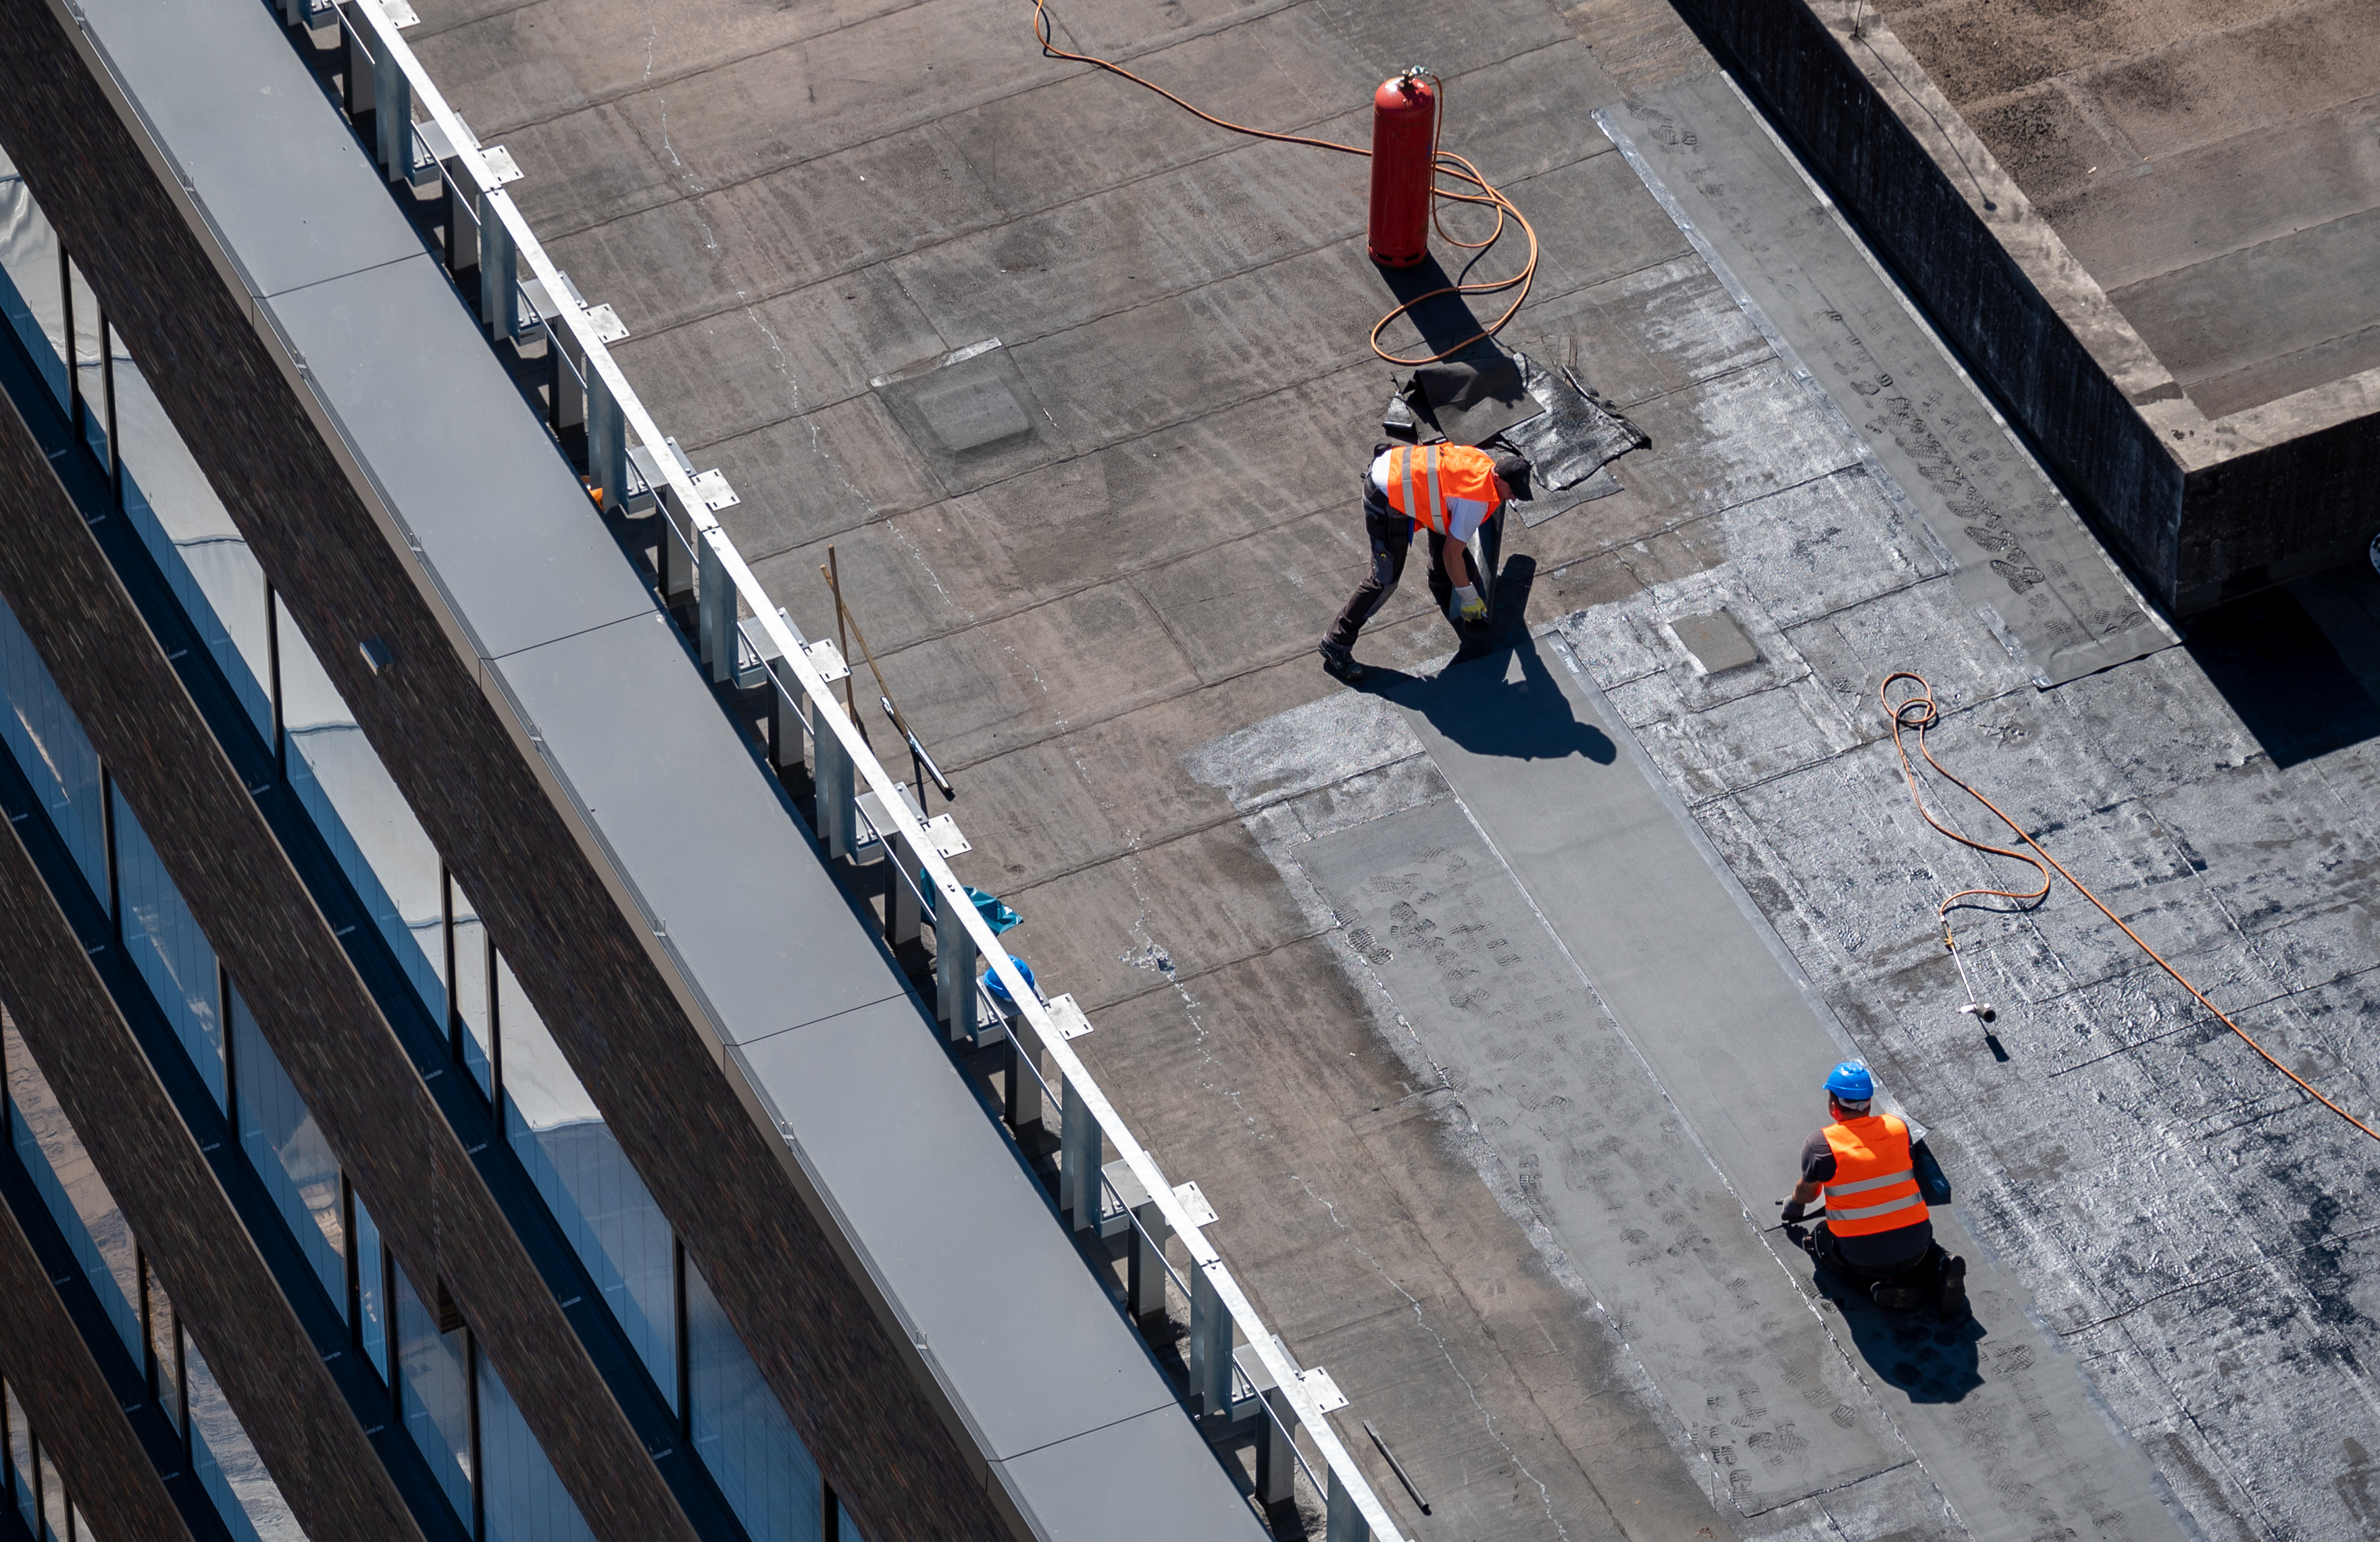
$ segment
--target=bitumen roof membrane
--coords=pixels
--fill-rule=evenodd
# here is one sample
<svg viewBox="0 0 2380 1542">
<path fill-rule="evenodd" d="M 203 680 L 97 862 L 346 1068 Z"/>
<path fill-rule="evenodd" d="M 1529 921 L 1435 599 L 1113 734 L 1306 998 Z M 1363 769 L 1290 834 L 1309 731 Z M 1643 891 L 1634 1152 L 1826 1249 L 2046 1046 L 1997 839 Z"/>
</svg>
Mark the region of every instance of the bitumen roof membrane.
<svg viewBox="0 0 2380 1542">
<path fill-rule="evenodd" d="M 816 569 L 829 546 L 896 698 L 957 786 L 963 876 L 1027 917 L 1005 941 L 1099 1026 L 1076 1047 L 1160 1160 L 1216 1204 L 1215 1239 L 1291 1351 L 1349 1393 L 1350 1447 L 1415 1537 L 2356 1536 L 2374 1524 L 2380 1150 L 2265 1066 L 2069 890 L 2022 914 L 1957 920 L 1988 1025 L 1973 1017 L 1933 908 L 1951 890 L 2032 875 L 1949 844 L 1914 815 L 1876 690 L 1890 670 L 1922 671 L 1945 711 L 1934 743 L 2285 1062 L 2367 1119 L 2380 1103 L 2374 992 L 2380 576 L 2334 573 L 2167 631 L 1755 123 L 1664 2 L 1085 0 L 1051 10 L 1066 46 L 1115 57 L 1225 116 L 1353 140 L 1377 81 L 1415 61 L 1447 77 L 1447 139 L 1531 213 L 1545 245 L 1536 289 L 1502 342 L 1575 374 L 1651 439 L 1605 469 L 1621 490 L 1505 531 L 1496 632 L 1467 640 L 1433 611 L 1416 570 L 1355 648 L 1374 673 L 1352 689 L 1322 674 L 1313 644 L 1367 562 L 1356 485 L 1393 379 L 1364 338 L 1397 297 L 1364 257 L 1361 163 L 1223 135 L 1115 77 L 1041 58 L 1017 0 L 871 0 L 784 7 L 423 4 L 414 45 L 478 132 L 524 168 L 511 190 L 582 292 L 628 322 L 620 358 L 662 424 L 743 495 L 722 517 L 772 593 L 815 636 L 832 615 Z M 1890 1317 L 1824 1285 L 1773 1226 L 1832 1060 L 1856 1051 L 1929 1135 L 1958 1192 L 1937 1228 L 1971 1262 L 1972 1323 Z M 1431 1503 L 1423 1515 L 1353 1421 L 1370 1419 Z M 1945 820 L 1988 838 L 1987 816 L 1937 785 Z M 946 370 L 910 368 L 998 338 Z"/>
</svg>

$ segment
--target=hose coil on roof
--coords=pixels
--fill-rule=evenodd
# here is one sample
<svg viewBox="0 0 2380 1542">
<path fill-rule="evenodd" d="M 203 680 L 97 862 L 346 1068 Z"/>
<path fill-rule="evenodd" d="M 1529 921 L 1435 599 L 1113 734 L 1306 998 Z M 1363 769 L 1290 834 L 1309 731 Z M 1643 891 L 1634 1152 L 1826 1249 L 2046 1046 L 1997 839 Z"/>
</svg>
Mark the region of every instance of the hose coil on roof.
<svg viewBox="0 0 2380 1542">
<path fill-rule="evenodd" d="M 1375 354 L 1388 363 L 1412 368 L 1447 358 L 1499 333 L 1512 318 L 1529 295 L 1539 256 L 1539 241 L 1534 227 L 1515 204 L 1463 155 L 1439 148 L 1433 139 L 1433 222 L 1440 237 L 1452 247 L 1483 254 L 1501 239 L 1509 220 L 1528 237 L 1528 256 L 1519 273 L 1506 279 L 1447 285 L 1408 299 L 1383 315 L 1371 330 L 1370 344 Z M 1399 318 L 1440 297 L 1493 294 L 1518 290 L 1501 314 L 1476 333 L 1440 351 L 1414 357 L 1391 353 L 1380 345 L 1380 334 Z M 1200 109 L 1175 93 L 1113 61 L 1058 47 L 1054 42 L 1045 0 L 1035 0 L 1035 34 L 1045 56 L 1090 65 L 1151 91 L 1202 120 L 1235 134 L 1366 158 L 1371 150 L 1315 137 L 1269 130 L 1232 122 Z M 1497 222 L 1488 236 L 1480 241 L 1462 241 L 1447 231 L 1439 207 L 1449 201 L 1494 209 Z M 1427 75 L 1438 86 L 1438 131 L 1442 131 L 1445 93 L 1442 78 Z M 1450 178 L 1456 186 L 1444 186 L 1436 179 Z"/>
<path fill-rule="evenodd" d="M 1988 796 L 1948 770 L 1932 753 L 1925 735 L 1939 723 L 1940 712 L 1928 682 L 1915 672 L 1903 670 L 1887 675 L 1878 695 L 1891 721 L 1894 744 L 1910 795 L 1921 817 L 1938 832 L 1974 851 L 2023 863 L 2041 875 L 2038 888 L 2023 892 L 1987 887 L 1970 888 L 1949 895 L 1937 907 L 1946 947 L 1956 953 L 1949 920 L 1949 911 L 1981 899 L 2004 899 L 2028 908 L 2050 893 L 2052 868 L 2106 917 L 2195 1001 L 2265 1061 L 2315 1100 L 2368 1137 L 2380 1141 L 2380 1133 L 2338 1105 L 2286 1065 L 2207 997 Z M 1914 734 L 1919 755 L 1935 772 L 1978 802 L 2028 846 L 2034 855 L 1973 839 L 1945 826 L 1925 805 L 1903 736 L 1904 732 Z M 1911 681 L 1917 690 L 1895 701 L 1892 692 L 1895 684 Z"/>
</svg>

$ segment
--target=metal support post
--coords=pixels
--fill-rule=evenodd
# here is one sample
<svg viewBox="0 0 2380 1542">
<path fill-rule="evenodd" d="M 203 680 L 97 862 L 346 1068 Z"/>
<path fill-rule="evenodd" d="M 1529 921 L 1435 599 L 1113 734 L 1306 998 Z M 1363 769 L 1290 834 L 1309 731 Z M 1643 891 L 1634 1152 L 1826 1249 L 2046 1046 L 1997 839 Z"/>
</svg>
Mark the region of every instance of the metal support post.
<svg viewBox="0 0 2380 1542">
<path fill-rule="evenodd" d="M 459 275 L 475 270 L 481 260 L 480 227 L 475 216 L 480 211 L 476 196 L 465 190 L 471 187 L 470 173 L 459 154 L 443 160 L 446 245 L 445 259 L 450 273 Z"/>
<path fill-rule="evenodd" d="M 1258 1431 L 1256 1457 L 1256 1488 L 1259 1502 L 1269 1507 L 1285 1503 L 1293 1500 L 1296 1460 L 1287 1430 L 1293 1427 L 1296 1416 L 1284 1390 L 1274 1384 L 1260 1393 L 1270 1416 L 1259 1414 L 1262 1427 Z"/>
<path fill-rule="evenodd" d="M 830 858 L 851 858 L 856 848 L 855 765 L 839 739 L 829 730 L 815 735 L 816 754 L 814 830 Z"/>
<path fill-rule="evenodd" d="M 735 678 L 736 661 L 736 596 L 725 565 L 712 542 L 699 532 L 695 532 L 698 576 L 698 635 L 699 653 L 714 683 L 725 683 Z M 917 905 L 914 895 L 908 898 L 913 916 Z M 909 936 L 917 935 L 914 923 Z"/>
<path fill-rule="evenodd" d="M 358 28 L 350 26 L 340 29 L 344 42 L 344 70 L 346 111 L 351 118 L 375 109 L 374 89 L 377 82 L 376 64 Z"/>
<path fill-rule="evenodd" d="M 1039 1059 L 1038 1041 L 1029 1027 L 1018 1022 L 1008 1038 L 1004 1117 L 1021 1142 L 1038 1133 L 1043 1123 L 1043 1097 L 1041 1085 L 1036 1074 Z"/>
<path fill-rule="evenodd" d="M 1101 1133 L 1087 1100 L 1072 1081 L 1062 1082 L 1062 1104 L 1058 1196 L 1060 1208 L 1071 1216 L 1071 1228 L 1076 1232 L 1095 1230 L 1099 1222 Z"/>
<path fill-rule="evenodd" d="M 771 688 L 770 695 L 771 707 L 771 734 L 772 764 L 780 770 L 802 767 L 806 764 L 803 718 L 795 704 L 808 708 L 807 697 L 796 685 L 794 696 L 788 696 L 783 688 Z"/>
<path fill-rule="evenodd" d="M 973 908 L 967 902 L 952 900 L 948 895 L 937 895 L 935 934 L 938 1014 L 945 1025 L 950 1042 L 972 1045 L 977 1032 L 978 995 L 977 983 L 979 957 L 971 934 L 966 930 L 962 906 Z"/>
<path fill-rule="evenodd" d="M 588 412 L 588 472 L 593 486 L 602 491 L 602 507 L 608 512 L 625 514 L 627 460 L 625 417 L 605 378 L 598 372 L 589 376 Z"/>
<path fill-rule="evenodd" d="M 401 69 L 394 50 L 382 42 L 374 60 L 375 76 L 374 86 L 376 140 L 379 155 L 389 182 L 411 184 L 413 165 L 413 136 L 411 84 Z"/>
<path fill-rule="evenodd" d="M 1232 1319 L 1212 1281 L 1212 1271 L 1222 1267 L 1220 1260 L 1198 1266 L 1192 1275 L 1191 1325 L 1189 1337 L 1190 1392 L 1201 1418 L 1227 1418 L 1232 1374 Z"/>
<path fill-rule="evenodd" d="M 1160 1207 L 1153 1198 L 1135 1208 L 1133 1214 L 1140 1224 L 1134 1229 L 1128 1264 L 1128 1310 L 1135 1322 L 1146 1329 L 1162 1328 L 1167 1318 L 1166 1268 L 1160 1249 L 1171 1231 Z"/>
<path fill-rule="evenodd" d="M 587 389 L 581 383 L 587 373 L 587 361 L 583 344 L 575 329 L 557 323 L 552 330 L 555 342 L 549 418 L 555 431 L 563 432 L 588 422 Z"/>
<path fill-rule="evenodd" d="M 664 603 L 674 605 L 696 589 L 694 556 L 687 540 L 693 532 L 692 523 L 670 482 L 656 478 L 653 488 L 669 528 L 662 533 L 660 546 L 662 588 Z"/>
<path fill-rule="evenodd" d="M 917 891 L 911 884 L 919 875 L 922 862 L 905 836 L 895 829 L 881 832 L 882 843 L 888 854 L 885 926 L 887 942 L 895 947 L 917 941 L 922 933 L 922 906 Z"/>
<path fill-rule="evenodd" d="M 508 202 L 508 196 L 499 189 L 483 190 L 479 198 L 480 237 L 480 311 L 491 335 L 500 342 L 511 342 L 517 333 L 520 315 L 517 249 L 501 217 L 501 200 Z"/>
<path fill-rule="evenodd" d="M 310 25 L 310 0 L 281 0 L 280 9 L 285 26 Z"/>
<path fill-rule="evenodd" d="M 1326 1542 L 1369 1542 L 1371 1533 L 1352 1492 L 1347 1489 L 1337 1469 L 1333 1467 L 1330 1472 L 1324 1536 Z"/>
</svg>

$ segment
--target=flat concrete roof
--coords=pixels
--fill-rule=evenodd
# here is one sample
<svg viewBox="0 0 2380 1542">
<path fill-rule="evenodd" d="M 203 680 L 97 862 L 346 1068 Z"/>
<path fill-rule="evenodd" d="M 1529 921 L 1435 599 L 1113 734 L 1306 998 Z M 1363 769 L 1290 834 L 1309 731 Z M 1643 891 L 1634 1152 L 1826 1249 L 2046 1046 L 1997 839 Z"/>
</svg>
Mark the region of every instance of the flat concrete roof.
<svg viewBox="0 0 2380 1542">
<path fill-rule="evenodd" d="M 2380 366 L 2380 9 L 2368 0 L 2242 0 L 2209 6 L 2180 0 L 2101 0 L 2044 7 L 1974 0 L 1885 1 L 1875 7 L 2199 407 L 2214 419 Z"/>
<path fill-rule="evenodd" d="M 958 783 L 964 877 L 1025 912 L 1007 941 L 1099 1025 L 1077 1047 L 1163 1164 L 1216 1202 L 1214 1238 L 1292 1350 L 1353 1397 L 1340 1424 L 1397 1519 L 1419 1538 L 2167 1536 L 2354 1533 L 2380 1318 L 2371 1282 L 2380 1180 L 2367 1146 L 2209 1026 L 2070 894 L 2028 918 L 1966 923 L 1995 1037 L 1968 1018 L 1931 907 L 1985 870 L 1913 820 L 1874 691 L 1888 668 L 1924 669 L 1951 714 L 1941 745 L 2290 1060 L 2362 1111 L 2375 1107 L 2372 788 L 2380 784 L 2380 581 L 2347 575 L 2278 590 L 2260 621 L 2138 653 L 2045 693 L 1977 608 L 1977 583 L 2011 581 L 1926 534 L 1996 540 L 1987 514 L 2058 522 L 2006 435 L 1805 188 L 1735 159 L 1732 188 L 1691 186 L 1685 141 L 1756 136 L 1664 0 L 1058 4 L 1060 34 L 1245 121 L 1353 138 L 1377 81 L 1414 61 L 1449 76 L 1448 140 L 1518 198 L 1545 238 L 1538 289 L 1505 340 L 1573 367 L 1653 438 L 1614 467 L 1624 491 L 1507 536 L 1507 632 L 1461 661 L 1415 571 L 1356 650 L 1379 674 L 1352 691 L 1319 672 L 1313 644 L 1366 563 L 1355 483 L 1391 382 L 1363 339 L 1392 296 L 1363 256 L 1360 164 L 1222 136 L 1114 77 L 1041 58 L 1014 0 L 658 12 L 623 0 L 441 1 L 412 36 L 467 117 L 524 166 L 514 193 L 583 289 L 637 329 L 622 359 L 661 422 L 743 495 L 724 518 L 777 600 L 816 634 L 832 614 L 817 568 L 829 543 L 895 696 Z M 1770 1227 L 1828 1063 L 1850 1043 L 1926 1125 L 1961 1192 L 1941 1226 L 1975 1269 L 1978 1322 L 1951 1330 L 1835 1299 Z M 990 338 L 1032 433 L 955 453 L 887 375 Z M 1670 123 L 1678 196 L 1712 210 L 1706 257 L 1589 116 L 1599 107 Z M 1681 645 L 1679 623 L 1725 613 L 1760 657 L 1706 675 Z M 1432 1506 L 1415 1506 L 1356 1422 L 1369 1419 Z"/>
</svg>

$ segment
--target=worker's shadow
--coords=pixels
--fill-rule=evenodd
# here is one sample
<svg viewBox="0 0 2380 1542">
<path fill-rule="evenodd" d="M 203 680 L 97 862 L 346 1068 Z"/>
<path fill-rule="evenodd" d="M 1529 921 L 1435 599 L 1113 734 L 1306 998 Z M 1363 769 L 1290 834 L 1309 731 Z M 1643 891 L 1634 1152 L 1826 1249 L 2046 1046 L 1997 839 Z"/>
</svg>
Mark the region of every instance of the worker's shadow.
<svg viewBox="0 0 2380 1542">
<path fill-rule="evenodd" d="M 1814 1286 L 1837 1305 L 1853 1342 L 1878 1379 L 1902 1392 L 1913 1403 L 1957 1403 L 1982 1385 L 1978 1345 L 1989 1331 L 1973 1316 L 1947 1323 L 1935 1311 L 1891 1312 L 1879 1307 L 1861 1290 L 1822 1268 L 1815 1272 Z"/>
<path fill-rule="evenodd" d="M 1557 760 L 1577 756 L 1605 766 L 1617 760 L 1617 746 L 1599 727 L 1580 722 L 1534 638 L 1518 627 L 1512 635 L 1475 656 L 1461 655 L 1435 675 L 1424 678 L 1389 670 L 1378 671 L 1377 692 L 1401 707 L 1419 712 L 1438 733 L 1471 754 L 1533 760 Z"/>
</svg>

